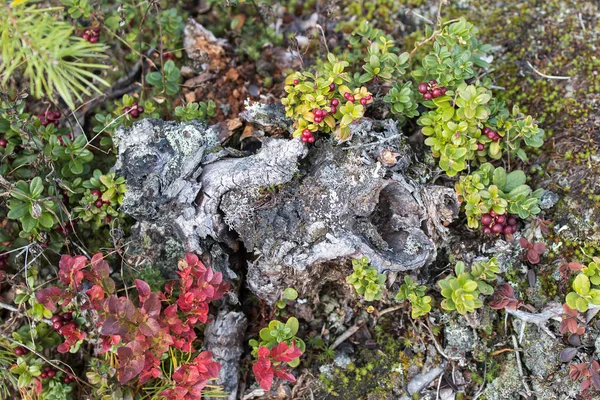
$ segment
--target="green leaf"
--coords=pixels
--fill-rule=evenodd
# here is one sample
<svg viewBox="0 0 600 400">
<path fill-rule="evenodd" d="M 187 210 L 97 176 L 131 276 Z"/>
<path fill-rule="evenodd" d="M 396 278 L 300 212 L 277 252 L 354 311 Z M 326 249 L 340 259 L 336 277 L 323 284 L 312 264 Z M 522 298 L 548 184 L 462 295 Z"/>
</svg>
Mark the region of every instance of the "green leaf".
<svg viewBox="0 0 600 400">
<path fill-rule="evenodd" d="M 288 300 L 295 301 L 298 296 L 298 292 L 293 288 L 286 288 L 283 293 L 283 297 Z"/>
<path fill-rule="evenodd" d="M 290 317 L 287 322 L 286 321 L 285 327 L 290 329 L 290 332 L 291 336 L 295 336 L 298 331 L 299 327 L 299 323 L 298 319 L 294 317 Z"/>
<path fill-rule="evenodd" d="M 29 207 L 27 203 L 18 202 L 16 206 L 13 208 L 11 208 L 7 215 L 8 219 L 15 219 L 15 220 L 20 218 L 27 214 L 28 212 Z"/>
<path fill-rule="evenodd" d="M 503 191 L 505 192 L 509 192 L 521 185 L 525 184 L 526 180 L 525 173 L 521 170 L 516 170 L 509 173 L 506 177 L 506 184 Z"/>
<path fill-rule="evenodd" d="M 149 73 L 146 76 L 146 81 L 151 85 L 160 88 L 162 88 L 162 76 L 160 72 L 156 71 Z"/>
<path fill-rule="evenodd" d="M 590 283 L 589 279 L 585 274 L 581 273 L 574 279 L 572 287 L 579 294 L 583 296 L 587 296 L 589 294 L 590 288 Z"/>
<path fill-rule="evenodd" d="M 30 182 L 29 192 L 32 198 L 35 199 L 39 198 L 42 193 L 44 189 L 43 182 L 42 184 L 42 180 L 40 177 L 36 177 Z"/>
<path fill-rule="evenodd" d="M 37 225 L 37 220 L 33 218 L 30 214 L 26 213 L 22 218 L 21 221 L 23 226 L 23 230 L 26 232 L 31 232 Z"/>
</svg>

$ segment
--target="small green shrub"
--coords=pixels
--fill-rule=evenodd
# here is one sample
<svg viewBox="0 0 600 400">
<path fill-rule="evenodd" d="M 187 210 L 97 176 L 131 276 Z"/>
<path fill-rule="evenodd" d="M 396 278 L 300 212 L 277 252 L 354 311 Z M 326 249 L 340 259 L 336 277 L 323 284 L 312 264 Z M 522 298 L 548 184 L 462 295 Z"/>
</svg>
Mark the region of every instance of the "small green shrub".
<svg viewBox="0 0 600 400">
<path fill-rule="evenodd" d="M 431 309 L 432 297 L 425 295 L 427 288 L 426 286 L 417 284 L 410 276 L 406 275 L 404 278 L 404 282 L 401 286 L 399 291 L 395 297 L 396 300 L 400 301 L 404 301 L 408 300 L 411 304 L 411 315 L 413 319 L 427 314 Z"/>
<path fill-rule="evenodd" d="M 213 117 L 217 114 L 215 113 L 216 105 L 211 99 L 207 102 L 199 102 L 201 103 L 193 102 L 188 103 L 184 106 L 177 106 L 175 109 L 175 116 L 179 118 L 180 121 L 188 122 L 194 120 L 205 121 L 209 117 Z"/>
<path fill-rule="evenodd" d="M 526 183 L 526 175 L 520 170 L 513 171 L 507 174 L 504 168 L 500 167 L 496 168 L 490 163 L 485 163 L 477 170 L 466 176 L 461 176 L 456 185 L 456 190 L 460 200 L 465 204 L 465 210 L 468 220 L 468 227 L 477 228 L 480 224 L 479 220 L 481 216 L 493 210 L 496 214 L 503 215 L 509 213 L 518 215 L 521 219 L 525 219 L 540 212 L 539 200 L 545 190 L 541 189 L 533 191 Z"/>
<path fill-rule="evenodd" d="M 585 312 L 589 309 L 590 305 L 600 305 L 600 258 L 594 257 L 592 262 L 589 263 L 587 267 L 582 268 L 580 273 L 577 275 L 572 284 L 573 291 L 569 292 L 566 297 L 566 303 L 570 308 L 581 312 Z"/>
<path fill-rule="evenodd" d="M 383 274 L 378 274 L 376 267 L 369 265 L 369 261 L 367 257 L 362 257 L 362 258 L 352 260 L 352 263 L 354 272 L 346 278 L 346 282 L 352 285 L 358 294 L 364 297 L 366 301 L 380 300 L 384 291 L 386 276 Z"/>
<path fill-rule="evenodd" d="M 483 302 L 479 297 L 480 294 L 489 295 L 493 294 L 493 288 L 485 281 L 491 281 L 496 278 L 496 274 L 500 272 L 496 258 L 495 257 L 486 262 L 475 263 L 471 268 L 471 272 L 466 272 L 464 262 L 458 262 L 455 267 L 455 276 L 449 276 L 437 282 L 441 289 L 441 293 L 444 298 L 441 304 L 442 308 L 449 311 L 455 310 L 461 314 L 465 314 L 483 306 Z"/>
</svg>

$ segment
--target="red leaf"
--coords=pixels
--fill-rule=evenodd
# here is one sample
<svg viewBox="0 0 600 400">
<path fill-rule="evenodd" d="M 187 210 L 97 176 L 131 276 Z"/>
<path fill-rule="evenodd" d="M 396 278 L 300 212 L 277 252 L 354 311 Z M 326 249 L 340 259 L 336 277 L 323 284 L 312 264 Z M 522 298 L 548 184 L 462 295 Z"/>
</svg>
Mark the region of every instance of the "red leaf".
<svg viewBox="0 0 600 400">
<path fill-rule="evenodd" d="M 151 318 L 149 318 L 149 319 L 145 321 L 140 323 L 138 327 L 141 333 L 146 336 L 150 336 L 150 337 L 154 336 L 158 333 L 160 329 L 160 325 L 155 319 Z"/>
<path fill-rule="evenodd" d="M 587 390 L 590 387 L 591 383 L 590 379 L 586 379 L 580 383 L 580 389 L 582 392 Z"/>
<path fill-rule="evenodd" d="M 532 249 L 531 249 L 527 251 L 527 258 L 530 263 L 535 264 L 539 263 L 540 260 L 539 257 L 538 253 Z"/>
<path fill-rule="evenodd" d="M 565 313 L 566 314 L 572 317 L 577 317 L 579 312 L 571 308 L 565 303 L 564 305 L 563 303 L 563 309 Z"/>
<path fill-rule="evenodd" d="M 70 301 L 71 297 L 68 293 L 61 289 L 57 287 L 50 287 L 41 289 L 36 292 L 36 300 L 40 303 L 46 308 L 52 311 L 56 310 L 56 303 L 62 300 L 63 304 Z"/>
<path fill-rule="evenodd" d="M 529 241 L 523 237 L 522 236 L 519 240 L 519 242 L 522 248 L 527 249 L 531 247 L 531 245 Z"/>
<path fill-rule="evenodd" d="M 138 291 L 140 303 L 144 303 L 144 302 L 149 296 L 151 292 L 150 286 L 144 281 L 137 279 L 135 279 L 135 284 Z"/>
<path fill-rule="evenodd" d="M 293 383 L 296 382 L 296 379 L 292 373 L 284 369 L 277 369 L 273 372 L 275 372 L 275 376 L 283 380 L 285 380 Z"/>
<path fill-rule="evenodd" d="M 262 358 L 253 365 L 252 369 L 255 375 L 256 380 L 259 384 L 262 389 L 267 391 L 271 389 L 272 383 L 273 383 L 274 373 L 270 360 L 266 358 Z"/>
<path fill-rule="evenodd" d="M 559 357 L 562 362 L 568 362 L 572 360 L 577 354 L 578 353 L 578 349 L 573 347 L 567 347 L 560 352 Z"/>
<path fill-rule="evenodd" d="M 569 263 L 568 264 L 568 268 L 572 271 L 578 271 L 584 268 L 584 265 L 581 264 L 576 262 L 571 262 Z"/>
<path fill-rule="evenodd" d="M 122 326 L 117 318 L 113 316 L 108 316 L 101 325 L 100 329 L 100 333 L 104 335 L 117 335 L 122 336 L 127 334 L 127 328 Z"/>
<path fill-rule="evenodd" d="M 258 357 L 261 358 L 268 357 L 270 354 L 270 350 L 266 347 L 262 346 L 264 347 L 259 347 L 258 352 Z"/>
<path fill-rule="evenodd" d="M 538 242 L 539 243 L 535 243 L 535 246 L 534 244 L 533 248 L 537 253 L 541 255 L 542 254 L 546 251 L 546 246 L 544 243 Z"/>
<path fill-rule="evenodd" d="M 151 293 L 144 302 L 143 305 L 143 309 L 147 315 L 153 318 L 158 317 L 160 313 L 161 309 L 161 302 L 157 293 Z"/>
<path fill-rule="evenodd" d="M 294 342 L 290 348 L 285 342 L 280 342 L 277 347 L 271 350 L 271 356 L 275 362 L 290 362 L 296 358 L 301 356 L 302 352 L 299 348 L 295 346 Z"/>
<path fill-rule="evenodd" d="M 135 341 L 128 344 L 127 346 L 118 348 L 117 353 L 119 360 L 119 383 L 124 384 L 134 378 L 141 373 L 144 367 L 145 361 L 143 350 L 143 346 L 139 342 Z"/>
<path fill-rule="evenodd" d="M 488 302 L 488 306 L 493 309 L 500 310 L 505 308 L 508 304 L 510 300 L 505 298 L 502 298 L 498 299 L 493 299 Z"/>
</svg>

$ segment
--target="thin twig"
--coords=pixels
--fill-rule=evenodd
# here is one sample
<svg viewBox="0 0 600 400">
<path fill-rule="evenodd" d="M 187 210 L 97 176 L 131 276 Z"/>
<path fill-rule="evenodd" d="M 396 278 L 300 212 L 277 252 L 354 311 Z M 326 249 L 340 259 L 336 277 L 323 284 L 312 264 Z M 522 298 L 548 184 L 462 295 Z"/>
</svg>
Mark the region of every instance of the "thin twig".
<svg viewBox="0 0 600 400">
<path fill-rule="evenodd" d="M 528 61 L 527 60 L 527 65 L 538 75 L 544 78 L 550 79 L 563 80 L 568 80 L 572 78 L 569 76 L 557 76 L 547 75 L 542 73 L 533 67 L 533 65 Z"/>
<path fill-rule="evenodd" d="M 518 345 L 516 337 L 514 335 L 510 335 L 512 336 L 513 345 L 515 349 L 516 360 L 519 373 L 522 378 L 522 383 L 526 391 L 528 397 L 532 396 L 531 395 L 531 391 L 526 381 L 525 376 L 522 365 L 519 352 L 518 349 Z"/>
<path fill-rule="evenodd" d="M 314 25 L 320 30 L 323 37 L 323 42 L 326 48 L 328 54 L 330 52 L 328 47 L 326 37 L 323 28 L 318 24 Z"/>
<path fill-rule="evenodd" d="M 351 327 L 338 337 L 335 341 L 330 347 L 330 350 L 334 350 L 336 348 L 346 340 L 352 336 L 364 325 L 364 321 L 359 321 L 357 324 Z"/>
</svg>

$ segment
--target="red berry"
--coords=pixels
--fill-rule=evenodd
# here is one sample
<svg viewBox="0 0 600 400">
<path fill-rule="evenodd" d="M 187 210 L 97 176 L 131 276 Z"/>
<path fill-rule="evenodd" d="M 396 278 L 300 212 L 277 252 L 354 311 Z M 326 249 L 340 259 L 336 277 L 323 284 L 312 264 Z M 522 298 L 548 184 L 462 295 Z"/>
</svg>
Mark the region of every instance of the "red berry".
<svg viewBox="0 0 600 400">
<path fill-rule="evenodd" d="M 319 123 L 321 123 L 323 119 L 321 116 L 317 116 L 315 117 L 314 118 L 314 122 Z"/>
<path fill-rule="evenodd" d="M 46 379 L 48 377 L 48 373 L 44 371 L 45 372 L 42 372 L 40 376 L 42 379 Z"/>
<path fill-rule="evenodd" d="M 94 203 L 94 204 L 97 208 L 101 208 L 103 204 L 104 204 L 102 200 L 96 200 Z"/>
<path fill-rule="evenodd" d="M 315 140 L 314 136 L 311 136 L 307 138 L 308 143 L 313 143 Z"/>
<path fill-rule="evenodd" d="M 434 88 L 432 92 L 432 96 L 433 98 L 437 98 L 441 96 L 442 95 L 442 91 L 438 88 Z"/>
<path fill-rule="evenodd" d="M 506 235 L 512 234 L 513 233 L 512 229 L 512 226 L 504 226 L 503 233 Z"/>
<path fill-rule="evenodd" d="M 506 216 L 504 215 L 499 215 L 497 218 L 496 222 L 501 224 L 505 224 L 506 220 Z"/>
<path fill-rule="evenodd" d="M 312 111 L 313 115 L 315 116 L 319 116 L 319 110 L 318 108 L 314 108 Z"/>
<path fill-rule="evenodd" d="M 350 97 L 350 92 L 345 92 L 343 95 L 344 98 L 348 99 L 349 95 Z"/>
<path fill-rule="evenodd" d="M 500 136 L 496 133 L 493 137 L 494 138 L 491 138 L 492 141 L 497 142 L 500 140 Z"/>
<path fill-rule="evenodd" d="M 482 130 L 482 132 L 486 135 L 492 130 L 488 127 L 484 127 Z"/>
<path fill-rule="evenodd" d="M 489 212 L 490 216 L 495 217 L 499 215 L 493 210 L 492 210 Z"/>
<path fill-rule="evenodd" d="M 360 102 L 362 105 L 366 105 L 367 104 L 367 100 L 366 98 L 362 98 L 361 97 Z"/>
<path fill-rule="evenodd" d="M 138 118 L 139 116 L 139 111 L 137 109 L 133 109 L 132 111 L 131 109 L 130 115 L 134 118 Z"/>
<path fill-rule="evenodd" d="M 368 95 L 367 97 L 366 95 L 367 101 L 370 101 L 371 100 L 373 96 L 372 95 Z"/>
<path fill-rule="evenodd" d="M 337 99 L 333 99 L 331 100 L 331 104 L 333 107 L 337 107 L 339 105 L 339 101 Z"/>
<path fill-rule="evenodd" d="M 297 79 L 293 81 L 294 85 L 298 85 L 299 83 L 299 79 L 298 81 Z"/>
<path fill-rule="evenodd" d="M 483 230 L 484 234 L 488 234 L 492 233 L 492 230 L 487 226 L 485 226 Z"/>
<path fill-rule="evenodd" d="M 53 326 L 52 324 L 54 330 L 59 330 L 63 327 L 63 323 L 61 319 L 60 321 L 53 322 Z"/>
<path fill-rule="evenodd" d="M 331 109 L 330 114 L 335 114 L 337 112 L 337 108 L 336 106 L 332 106 Z"/>
<path fill-rule="evenodd" d="M 99 39 L 97 36 L 93 36 L 89 38 L 89 42 L 92 43 L 96 43 L 100 40 Z"/>
<path fill-rule="evenodd" d="M 55 376 L 56 372 L 56 371 L 52 369 L 47 372 L 48 379 L 49 378 L 53 378 Z"/>
<path fill-rule="evenodd" d="M 2 259 L 0 259 L 0 269 L 4 269 L 8 264 L 6 260 Z"/>
<path fill-rule="evenodd" d="M 46 372 L 47 372 L 53 369 L 52 368 L 51 366 L 47 366 L 42 370 Z"/>
<path fill-rule="evenodd" d="M 308 137 L 307 136 L 303 136 L 301 139 L 302 142 L 306 143 L 308 141 Z"/>
<path fill-rule="evenodd" d="M 137 109 L 140 114 L 144 112 L 144 108 L 142 106 L 138 106 Z"/>
<path fill-rule="evenodd" d="M 109 216 L 108 215 L 105 219 L 106 224 L 107 223 L 110 223 L 111 221 L 111 217 Z"/>
<path fill-rule="evenodd" d="M 0 147 L 5 148 L 7 147 L 8 142 L 5 138 L 1 138 L 3 139 L 0 139 Z"/>
<path fill-rule="evenodd" d="M 422 94 L 424 94 L 428 92 L 428 84 L 426 83 L 422 83 L 418 85 L 418 91 Z"/>
<path fill-rule="evenodd" d="M 310 131 L 308 129 L 304 129 L 302 132 L 302 136 L 308 137 L 312 135 Z"/>
<path fill-rule="evenodd" d="M 83 39 L 87 41 L 89 41 L 90 37 L 90 35 L 86 33 L 85 32 L 82 36 Z"/>
<path fill-rule="evenodd" d="M 23 349 L 22 347 L 16 347 L 14 351 L 17 356 L 22 356 L 24 354 Z"/>
<path fill-rule="evenodd" d="M 489 214 L 486 214 L 482 215 L 481 221 L 484 226 L 489 226 L 492 222 L 492 218 Z"/>
<path fill-rule="evenodd" d="M 52 113 L 53 115 L 52 119 L 55 120 L 56 120 L 60 119 L 61 115 L 60 111 L 55 111 Z"/>
<path fill-rule="evenodd" d="M 333 83 L 332 82 L 329 86 L 330 91 L 334 91 L 336 89 L 336 85 Z"/>
<path fill-rule="evenodd" d="M 497 223 L 493 225 L 491 229 L 493 233 L 502 233 L 504 228 L 503 224 Z"/>
<path fill-rule="evenodd" d="M 511 216 L 510 216 L 507 221 L 508 225 L 513 226 L 517 225 L 517 219 L 515 217 Z"/>
<path fill-rule="evenodd" d="M 93 31 L 98 34 L 100 31 L 100 27 L 95 27 L 94 26 Z"/>
<path fill-rule="evenodd" d="M 512 233 L 516 233 L 518 229 L 517 225 L 512 225 L 512 227 L 511 225 Z"/>
<path fill-rule="evenodd" d="M 62 319 L 65 321 L 71 321 L 73 317 L 72 312 L 67 312 L 63 314 L 62 315 Z"/>
<path fill-rule="evenodd" d="M 441 92 L 442 90 L 442 95 L 445 95 L 447 91 L 447 88 L 445 87 L 440 88 Z"/>
<path fill-rule="evenodd" d="M 426 92 L 428 93 L 423 94 L 423 98 L 426 100 L 431 100 L 433 96 L 432 95 L 430 92 Z"/>
<path fill-rule="evenodd" d="M 429 81 L 429 84 L 432 85 L 437 85 L 437 81 L 433 79 Z"/>
<path fill-rule="evenodd" d="M 494 135 L 495 137 L 495 132 L 491 130 L 490 130 L 486 133 L 485 134 L 489 139 L 493 139 Z"/>
<path fill-rule="evenodd" d="M 347 101 L 353 102 L 355 101 L 355 97 L 353 95 L 349 95 L 347 99 L 349 100 Z"/>
<path fill-rule="evenodd" d="M 59 135 L 58 137 L 57 135 L 57 139 L 59 143 L 61 146 L 65 146 L 65 141 L 64 143 L 63 135 Z"/>
<path fill-rule="evenodd" d="M 54 315 L 51 319 L 51 321 L 53 324 L 57 322 L 62 322 L 63 319 L 61 315 Z"/>
<path fill-rule="evenodd" d="M 485 148 L 484 144 L 482 143 L 477 143 L 477 150 L 479 151 L 483 151 Z"/>
<path fill-rule="evenodd" d="M 95 189 L 91 191 L 91 194 L 96 197 L 98 198 L 102 196 L 102 192 L 98 189 Z"/>
<path fill-rule="evenodd" d="M 111 204 L 111 201 L 109 200 L 102 200 L 103 204 Z"/>
</svg>

